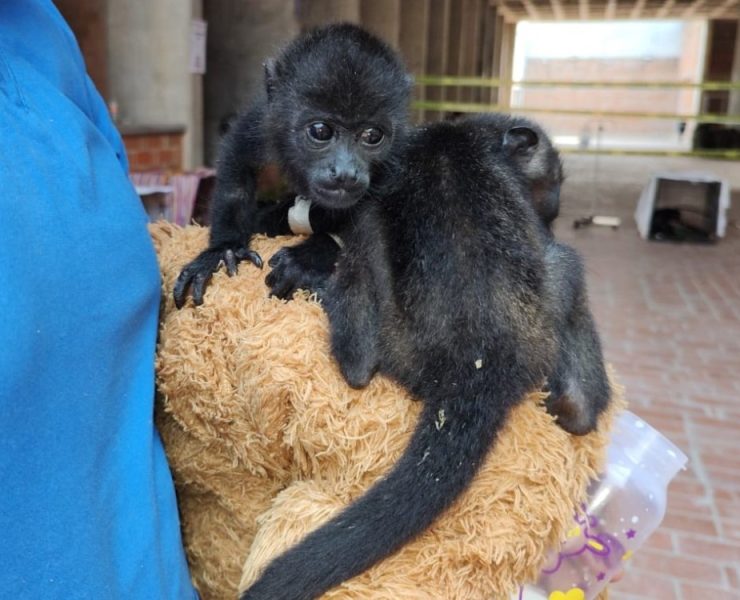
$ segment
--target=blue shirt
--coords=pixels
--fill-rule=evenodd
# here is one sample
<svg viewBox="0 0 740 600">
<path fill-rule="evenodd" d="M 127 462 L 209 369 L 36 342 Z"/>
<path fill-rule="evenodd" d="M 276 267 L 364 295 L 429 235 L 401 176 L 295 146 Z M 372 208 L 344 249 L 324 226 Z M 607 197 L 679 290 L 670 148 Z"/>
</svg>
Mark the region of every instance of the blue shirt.
<svg viewBox="0 0 740 600">
<path fill-rule="evenodd" d="M 0 1 L 0 597 L 18 599 L 195 599 L 182 548 L 174 490 L 163 449 L 153 423 L 154 365 L 160 278 L 141 203 L 129 183 L 123 146 L 103 103 L 87 76 L 75 39 L 50 0 Z"/>
</svg>

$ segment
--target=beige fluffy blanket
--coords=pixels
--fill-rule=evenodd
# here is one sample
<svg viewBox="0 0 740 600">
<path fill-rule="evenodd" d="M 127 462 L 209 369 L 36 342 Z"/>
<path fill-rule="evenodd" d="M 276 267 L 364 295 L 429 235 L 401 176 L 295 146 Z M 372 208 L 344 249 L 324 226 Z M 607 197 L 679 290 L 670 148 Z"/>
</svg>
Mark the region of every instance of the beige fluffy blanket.
<svg viewBox="0 0 740 600">
<path fill-rule="evenodd" d="M 179 270 L 207 244 L 207 229 L 160 224 L 151 227 L 163 277 L 163 303 L 157 365 L 159 398 L 157 420 L 173 470 L 179 498 L 185 543 L 194 581 L 204 600 L 236 598 L 238 589 L 250 583 L 269 560 L 358 496 L 396 462 L 412 431 L 421 405 L 390 381 L 377 376 L 364 391 L 347 387 L 329 353 L 328 324 L 319 304 L 303 296 L 288 303 L 268 297 L 263 271 L 242 263 L 238 276 L 230 278 L 222 271 L 215 274 L 201 307 L 174 308 L 170 293 Z M 326 599 L 478 600 L 507 599 L 520 583 L 534 578 L 548 548 L 555 546 L 572 523 L 573 510 L 603 460 L 607 428 L 617 407 L 623 404 L 619 389 L 614 409 L 603 417 L 599 432 L 576 438 L 557 427 L 541 406 L 542 394 L 533 393 L 517 408 L 473 485 L 428 531 L 373 568 L 324 595 Z M 266 262 L 276 249 L 299 238 L 257 239 L 253 244 Z"/>
</svg>

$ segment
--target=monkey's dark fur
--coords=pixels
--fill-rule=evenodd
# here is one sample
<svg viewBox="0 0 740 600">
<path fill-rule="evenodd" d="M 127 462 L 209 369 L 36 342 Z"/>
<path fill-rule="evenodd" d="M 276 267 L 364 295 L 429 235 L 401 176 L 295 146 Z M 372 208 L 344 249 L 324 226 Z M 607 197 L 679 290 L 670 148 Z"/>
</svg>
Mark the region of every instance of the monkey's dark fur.
<svg viewBox="0 0 740 600">
<path fill-rule="evenodd" d="M 534 208 L 544 225 L 550 229 L 559 212 L 559 198 L 563 175 L 559 156 L 545 132 L 534 122 L 521 118 L 500 114 L 490 116 L 490 143 L 500 145 L 506 152 L 504 136 L 506 132 L 518 130 L 520 135 L 534 142 L 526 152 L 508 154 L 514 165 L 528 181 Z M 289 300 L 297 289 L 315 287 L 331 274 L 339 248 L 329 236 L 314 235 L 308 240 L 295 246 L 283 248 L 273 256 L 270 262 L 271 271 L 266 278 L 266 283 L 271 289 L 271 294 Z M 343 231 L 350 213 L 344 210 L 340 213 L 325 210 L 322 206 L 316 205 L 311 208 L 311 225 L 316 234 Z M 292 204 L 292 198 L 287 201 L 264 209 L 259 216 L 264 223 L 260 230 L 272 235 L 289 234 L 290 230 L 287 224 L 287 210 Z"/>
<path fill-rule="evenodd" d="M 319 28 L 301 36 L 288 45 L 276 59 L 265 65 L 265 93 L 229 127 L 219 150 L 217 182 L 212 207 L 209 247 L 183 269 L 174 287 L 175 305 L 182 307 L 190 290 L 195 304 L 202 304 L 205 287 L 212 274 L 223 261 L 229 274 L 234 274 L 240 261 L 246 259 L 261 267 L 261 257 L 248 247 L 251 236 L 260 228 L 255 197 L 257 169 L 269 161 L 276 161 L 296 192 L 331 210 L 344 211 L 365 196 L 378 194 L 394 177 L 394 154 L 404 138 L 411 81 L 396 53 L 383 42 L 357 26 L 342 24 Z"/>
<path fill-rule="evenodd" d="M 243 594 L 242 600 L 310 600 L 373 565 L 428 527 L 469 485 L 504 424 L 512 407 L 548 380 L 568 392 L 581 389 L 583 375 L 597 379 L 574 403 L 566 399 L 557 420 L 566 430 L 580 434 L 591 430 L 610 399 L 598 341 L 587 307 L 579 259 L 573 250 L 556 243 L 538 211 L 531 178 L 521 167 L 539 148 L 538 130 L 519 125 L 502 130 L 501 117 L 482 116 L 452 123 L 444 122 L 413 132 L 408 141 L 401 186 L 379 200 L 366 200 L 353 211 L 352 227 L 334 272 L 318 292 L 331 323 L 332 351 L 351 386 L 364 387 L 376 371 L 393 378 L 425 404 L 415 431 L 403 455 L 391 471 L 341 513 L 270 563 L 257 581 Z M 592 365 L 584 374 L 581 363 Z"/>
</svg>

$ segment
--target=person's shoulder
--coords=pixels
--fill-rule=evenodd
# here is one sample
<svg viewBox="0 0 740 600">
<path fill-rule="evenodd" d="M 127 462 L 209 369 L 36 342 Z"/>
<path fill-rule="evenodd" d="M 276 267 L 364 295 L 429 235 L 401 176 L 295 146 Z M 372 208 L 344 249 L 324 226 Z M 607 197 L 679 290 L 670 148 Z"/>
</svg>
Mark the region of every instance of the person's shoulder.
<svg viewBox="0 0 740 600">
<path fill-rule="evenodd" d="M 33 105 L 32 99 L 40 93 L 64 102 L 71 101 L 76 105 L 80 112 L 108 141 L 115 151 L 123 168 L 127 170 L 125 154 L 120 136 L 110 118 L 106 104 L 86 73 L 85 63 L 73 32 L 51 0 L 25 0 L 21 2 L 0 2 L 0 86 L 12 84 L 14 95 L 18 98 L 27 100 Z"/>
<path fill-rule="evenodd" d="M 88 98 L 85 65 L 76 38 L 58 10 L 50 0 L 25 0 L 21 2 L 0 2 L 0 53 L 6 68 L 12 71 L 21 86 L 26 74 L 31 72 L 42 77 L 51 85 L 85 109 Z"/>
</svg>

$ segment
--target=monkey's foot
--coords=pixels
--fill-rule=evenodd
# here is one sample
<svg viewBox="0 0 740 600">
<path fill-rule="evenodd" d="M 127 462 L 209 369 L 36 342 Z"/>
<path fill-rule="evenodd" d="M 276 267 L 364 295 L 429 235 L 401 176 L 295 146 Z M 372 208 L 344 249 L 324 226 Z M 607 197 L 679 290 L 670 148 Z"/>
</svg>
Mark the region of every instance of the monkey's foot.
<svg viewBox="0 0 740 600">
<path fill-rule="evenodd" d="M 240 261 L 246 259 L 261 269 L 263 265 L 262 260 L 258 253 L 246 247 L 215 249 L 208 249 L 204 251 L 195 259 L 183 268 L 174 286 L 173 293 L 175 304 L 178 309 L 185 305 L 189 289 L 195 305 L 202 305 L 205 288 L 214 273 L 223 261 L 228 274 L 233 277 L 237 272 L 237 266 Z"/>
<path fill-rule="evenodd" d="M 545 407 L 548 413 L 556 418 L 556 423 L 564 430 L 573 435 L 585 435 L 593 431 L 596 427 L 599 414 L 594 407 L 577 387 L 571 386 L 566 393 L 551 393 L 550 397 L 545 401 Z"/>
<path fill-rule="evenodd" d="M 315 234 L 296 246 L 284 247 L 273 256 L 268 263 L 272 270 L 264 280 L 270 289 L 270 295 L 289 300 L 297 289 L 302 289 L 313 292 L 320 292 L 333 272 L 339 251 L 339 247 L 332 237 L 327 234 Z"/>
</svg>

